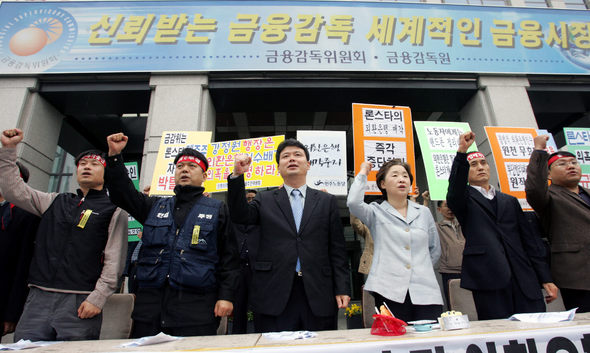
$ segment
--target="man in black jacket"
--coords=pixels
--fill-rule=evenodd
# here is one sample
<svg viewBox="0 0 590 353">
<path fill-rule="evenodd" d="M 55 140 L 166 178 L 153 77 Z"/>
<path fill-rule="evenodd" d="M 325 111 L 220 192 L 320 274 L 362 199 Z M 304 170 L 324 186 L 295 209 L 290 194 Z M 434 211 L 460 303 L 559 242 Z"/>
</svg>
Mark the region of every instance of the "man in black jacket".
<svg viewBox="0 0 590 353">
<path fill-rule="evenodd" d="M 202 184 L 206 180 L 208 162 L 200 152 L 190 148 L 183 149 L 175 158 L 175 196 L 169 198 L 147 196 L 136 190 L 127 175 L 121 154 L 127 143 L 128 138 L 122 132 L 106 137 L 109 146 L 107 175 L 106 179 L 112 201 L 127 211 L 144 226 L 141 249 L 138 257 L 137 278 L 139 285 L 135 307 L 132 316 L 134 320 L 133 337 L 154 335 L 161 331 L 177 336 L 215 335 L 219 320 L 216 318 L 232 314 L 234 297 L 239 273 L 239 262 L 237 247 L 227 209 L 223 202 L 204 196 Z"/>
<path fill-rule="evenodd" d="M 13 332 L 21 315 L 28 292 L 27 280 L 29 268 L 32 256 L 34 239 L 40 218 L 17 207 L 8 201 L 0 194 L 0 270 L 0 316 L 0 329 L 3 335 Z M 22 179 L 27 182 L 29 178 L 29 171 L 22 163 L 16 162 Z"/>
<path fill-rule="evenodd" d="M 240 257 L 240 265 L 241 273 L 234 308 L 232 334 L 243 334 L 247 333 L 248 327 L 248 313 L 251 306 L 250 289 L 252 281 L 253 271 L 252 267 L 255 261 L 260 235 L 260 231 L 259 226 L 255 225 L 234 224 L 234 231 L 238 246 Z M 257 194 L 256 190 L 250 189 L 245 191 L 247 203 L 252 202 Z M 256 313 L 253 318 L 256 325 Z"/>
<path fill-rule="evenodd" d="M 506 318 L 516 313 L 539 312 L 545 311 L 541 287 L 548 292 L 547 303 L 557 298 L 557 288 L 552 282 L 548 265 L 545 260 L 545 248 L 539 236 L 532 231 L 516 198 L 496 190 L 489 184 L 490 168 L 483 154 L 479 152 L 466 153 L 475 140 L 475 135 L 472 131 L 460 135 L 458 151 L 452 166 L 447 197 L 447 203 L 459 221 L 466 241 L 463 256 L 461 279 L 461 286 L 472 291 L 479 320 L 497 319 Z"/>
</svg>

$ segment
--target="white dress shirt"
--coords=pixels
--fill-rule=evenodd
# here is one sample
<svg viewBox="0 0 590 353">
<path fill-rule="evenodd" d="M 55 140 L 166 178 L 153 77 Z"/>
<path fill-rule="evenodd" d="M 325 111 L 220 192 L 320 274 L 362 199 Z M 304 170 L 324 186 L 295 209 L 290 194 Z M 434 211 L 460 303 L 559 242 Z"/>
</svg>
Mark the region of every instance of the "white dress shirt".
<svg viewBox="0 0 590 353">
<path fill-rule="evenodd" d="M 496 192 L 494 187 L 491 185 L 489 185 L 489 190 L 487 190 L 484 188 L 479 186 L 469 185 L 474 188 L 479 192 L 486 198 L 489 200 L 491 200 L 496 196 Z"/>
</svg>

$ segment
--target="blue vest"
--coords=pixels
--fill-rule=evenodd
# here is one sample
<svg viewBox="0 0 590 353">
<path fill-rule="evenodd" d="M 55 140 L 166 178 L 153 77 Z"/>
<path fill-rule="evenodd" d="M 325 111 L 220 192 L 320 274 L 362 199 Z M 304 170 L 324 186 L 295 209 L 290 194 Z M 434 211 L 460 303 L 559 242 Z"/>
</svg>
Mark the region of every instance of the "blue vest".
<svg viewBox="0 0 590 353">
<path fill-rule="evenodd" d="M 178 228 L 173 219 L 173 211 L 176 197 L 158 199 L 151 209 L 144 225 L 142 240 L 143 244 L 138 259 L 137 277 L 140 287 L 149 288 L 160 288 L 164 285 L 167 277 L 171 286 L 175 288 L 185 288 L 201 291 L 210 291 L 215 289 L 217 284 L 215 272 L 218 260 L 217 227 L 221 201 L 202 196 L 196 202 L 187 216 L 182 227 Z"/>
</svg>

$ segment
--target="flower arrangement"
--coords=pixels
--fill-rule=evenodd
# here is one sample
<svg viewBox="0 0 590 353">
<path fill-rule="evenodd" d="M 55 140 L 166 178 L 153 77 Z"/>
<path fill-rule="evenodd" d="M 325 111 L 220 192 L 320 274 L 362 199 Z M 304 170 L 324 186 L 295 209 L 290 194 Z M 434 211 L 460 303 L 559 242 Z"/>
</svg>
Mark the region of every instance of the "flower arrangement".
<svg viewBox="0 0 590 353">
<path fill-rule="evenodd" d="M 349 318 L 356 315 L 361 315 L 362 313 L 362 309 L 360 305 L 356 304 L 353 304 L 346 308 L 345 312 L 345 316 L 349 317 Z"/>
</svg>

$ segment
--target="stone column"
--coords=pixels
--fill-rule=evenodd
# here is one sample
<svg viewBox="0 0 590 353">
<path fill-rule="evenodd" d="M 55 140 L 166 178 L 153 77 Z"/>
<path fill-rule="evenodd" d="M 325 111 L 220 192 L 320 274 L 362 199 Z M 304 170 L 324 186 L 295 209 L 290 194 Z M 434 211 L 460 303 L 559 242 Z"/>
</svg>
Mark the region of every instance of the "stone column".
<svg viewBox="0 0 590 353">
<path fill-rule="evenodd" d="M 215 112 L 208 89 L 208 77 L 204 75 L 176 75 L 152 74 L 150 81 L 152 91 L 146 129 L 142 167 L 140 175 L 140 185 L 143 187 L 151 182 L 158 150 L 163 131 L 173 130 L 178 131 L 215 131 Z"/>
<path fill-rule="evenodd" d="M 49 179 L 53 164 L 62 123 L 63 115 L 35 91 L 37 84 L 37 78 L 0 78 L 0 101 L 3 107 L 3 115 L 1 125 L 1 130 L 12 128 L 20 128 L 24 133 L 24 139 L 19 146 L 17 152 L 19 158 L 31 173 L 29 185 L 44 192 L 48 189 Z"/>
<path fill-rule="evenodd" d="M 479 90 L 460 112 L 461 120 L 469 123 L 472 130 L 476 135 L 476 142 L 479 150 L 487 156 L 491 156 L 491 150 L 485 132 L 484 126 L 529 127 L 538 128 L 536 120 L 526 89 L 529 85 L 528 79 L 524 77 L 481 76 L 478 83 Z M 488 158 L 491 169 L 491 175 L 490 184 L 497 186 L 498 180 L 495 165 L 492 158 Z"/>
</svg>

